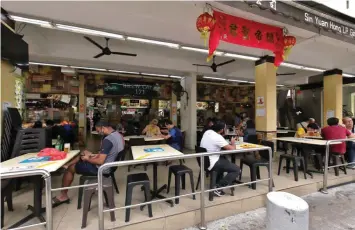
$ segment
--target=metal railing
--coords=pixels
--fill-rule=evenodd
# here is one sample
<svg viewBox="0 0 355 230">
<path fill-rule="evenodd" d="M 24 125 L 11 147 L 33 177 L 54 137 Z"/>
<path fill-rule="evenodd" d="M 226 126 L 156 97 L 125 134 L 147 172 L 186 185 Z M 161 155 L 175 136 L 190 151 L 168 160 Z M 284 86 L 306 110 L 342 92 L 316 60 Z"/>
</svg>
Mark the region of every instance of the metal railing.
<svg viewBox="0 0 355 230">
<path fill-rule="evenodd" d="M 330 145 L 338 144 L 340 143 L 352 141 L 355 141 L 355 138 L 346 138 L 348 139 L 344 139 L 328 140 L 326 143 L 326 149 L 324 167 L 323 184 L 323 188 L 320 189 L 321 192 L 325 194 L 328 194 L 328 169 L 337 167 L 342 166 L 346 167 L 350 163 L 340 164 L 335 164 L 335 162 L 334 161 L 332 166 L 329 166 L 329 161 Z"/>
<path fill-rule="evenodd" d="M 188 154 L 179 156 L 163 157 L 152 158 L 139 160 L 135 160 L 115 162 L 108 163 L 101 166 L 98 170 L 98 230 L 104 230 L 104 213 L 121 209 L 131 208 L 154 203 L 167 201 L 168 200 L 173 200 L 176 198 L 200 194 L 200 204 L 201 222 L 199 228 L 202 229 L 206 229 L 205 212 L 205 198 L 204 194 L 207 192 L 210 192 L 221 189 L 232 188 L 264 181 L 268 180 L 268 185 L 269 191 L 273 191 L 272 166 L 272 149 L 269 147 L 259 147 L 259 148 L 232 150 L 216 152 L 208 152 L 204 153 Z M 170 161 L 184 159 L 196 158 L 200 156 L 200 166 L 201 190 L 191 193 L 166 198 L 142 203 L 104 210 L 103 203 L 103 171 L 108 168 L 140 164 L 155 163 L 163 161 Z M 260 150 L 267 150 L 269 153 L 269 163 L 268 178 L 229 186 L 205 190 L 205 173 L 204 166 L 205 168 L 204 156 L 219 155 L 245 153 L 258 151 Z"/>
<path fill-rule="evenodd" d="M 16 230 L 28 228 L 37 226 L 41 226 L 46 225 L 46 229 L 49 230 L 53 230 L 52 209 L 51 185 L 51 177 L 50 173 L 46 170 L 42 169 L 31 169 L 33 170 L 19 171 L 14 171 L 1 173 L 1 179 L 8 179 L 22 177 L 35 176 L 42 175 L 45 182 L 45 191 L 46 197 L 45 201 L 46 205 L 46 220 L 47 221 L 36 224 L 28 225 L 22 227 L 7 229 L 10 230 Z M 0 210 L 3 211 L 5 210 Z"/>
</svg>

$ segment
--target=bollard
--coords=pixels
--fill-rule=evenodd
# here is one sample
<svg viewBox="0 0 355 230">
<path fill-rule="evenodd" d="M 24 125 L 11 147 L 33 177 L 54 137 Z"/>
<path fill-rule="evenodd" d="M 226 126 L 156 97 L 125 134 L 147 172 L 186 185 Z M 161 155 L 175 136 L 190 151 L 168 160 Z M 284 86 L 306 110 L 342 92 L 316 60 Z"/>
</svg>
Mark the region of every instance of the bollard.
<svg viewBox="0 0 355 230">
<path fill-rule="evenodd" d="M 309 207 L 306 201 L 301 198 L 289 193 L 283 192 L 271 192 L 267 194 L 267 203 L 266 224 L 267 230 L 309 230 Z"/>
</svg>

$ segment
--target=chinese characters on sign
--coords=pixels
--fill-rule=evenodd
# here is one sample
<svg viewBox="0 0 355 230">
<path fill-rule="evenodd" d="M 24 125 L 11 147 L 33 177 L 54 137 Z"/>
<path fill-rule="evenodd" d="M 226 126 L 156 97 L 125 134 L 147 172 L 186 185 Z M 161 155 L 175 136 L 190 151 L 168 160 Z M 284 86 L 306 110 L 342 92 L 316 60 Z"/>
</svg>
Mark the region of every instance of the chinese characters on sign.
<svg viewBox="0 0 355 230">
<path fill-rule="evenodd" d="M 257 48 L 269 50 L 273 51 L 275 55 L 275 65 L 279 65 L 283 59 L 284 40 L 282 28 L 269 25 L 237 17 L 220 12 L 214 10 L 214 17 L 216 21 L 214 29 L 211 31 L 209 43 L 209 57 L 211 57 L 216 49 L 218 45 L 220 40 L 227 42 L 244 46 Z"/>
</svg>

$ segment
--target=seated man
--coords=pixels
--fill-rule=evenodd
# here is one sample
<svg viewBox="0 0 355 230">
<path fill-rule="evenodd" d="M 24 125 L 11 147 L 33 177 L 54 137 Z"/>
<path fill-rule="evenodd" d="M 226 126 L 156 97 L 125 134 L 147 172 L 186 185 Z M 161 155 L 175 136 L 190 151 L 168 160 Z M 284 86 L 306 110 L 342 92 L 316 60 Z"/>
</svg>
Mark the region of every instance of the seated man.
<svg viewBox="0 0 355 230">
<path fill-rule="evenodd" d="M 165 125 L 168 130 L 168 135 L 164 136 L 163 137 L 168 140 L 168 144 L 175 149 L 181 152 L 183 147 L 181 146 L 182 142 L 182 133 L 180 129 L 175 126 L 174 125 L 172 121 L 168 120 L 166 122 L 165 120 Z"/>
<path fill-rule="evenodd" d="M 235 138 L 231 138 L 231 145 L 226 141 L 222 135 L 226 129 L 226 125 L 224 121 L 217 120 L 214 124 L 211 130 L 207 130 L 204 134 L 202 138 L 200 146 L 204 148 L 209 152 L 214 152 L 221 151 L 221 149 L 228 150 L 235 150 L 236 148 L 235 142 Z M 221 157 L 218 153 L 218 155 L 213 155 L 209 156 L 210 164 L 209 170 L 217 171 L 217 175 L 216 188 L 224 187 L 232 184 L 240 174 L 240 168 L 226 159 L 225 157 Z M 223 196 L 223 191 L 219 190 L 214 191 L 215 195 L 219 196 Z M 223 177 L 223 175 L 226 171 L 227 175 Z"/>
<path fill-rule="evenodd" d="M 322 129 L 321 133 L 322 137 L 326 140 L 345 139 L 348 137 L 351 138 L 355 138 L 355 135 L 353 134 L 343 126 L 339 125 L 339 119 L 335 117 L 331 117 L 327 121 L 328 126 Z M 331 153 L 339 154 L 344 155 L 346 151 L 346 142 L 342 142 L 344 143 L 331 145 L 331 150 L 330 148 Z"/>
<path fill-rule="evenodd" d="M 63 187 L 68 187 L 72 184 L 74 177 L 75 173 L 80 174 L 97 174 L 98 169 L 101 165 L 105 163 L 114 162 L 118 155 L 124 148 L 124 140 L 121 134 L 117 132 L 106 122 L 101 121 L 96 124 L 97 130 L 102 134 L 106 136 L 101 143 L 101 147 L 99 153 L 94 154 L 89 151 L 85 150 L 77 157 L 62 167 L 66 169 L 63 177 L 62 184 Z M 53 203 L 61 203 L 65 202 L 69 199 L 67 194 L 69 190 L 62 190 L 60 195 L 53 198 Z M 109 173 L 109 168 L 108 170 L 103 173 Z"/>
</svg>

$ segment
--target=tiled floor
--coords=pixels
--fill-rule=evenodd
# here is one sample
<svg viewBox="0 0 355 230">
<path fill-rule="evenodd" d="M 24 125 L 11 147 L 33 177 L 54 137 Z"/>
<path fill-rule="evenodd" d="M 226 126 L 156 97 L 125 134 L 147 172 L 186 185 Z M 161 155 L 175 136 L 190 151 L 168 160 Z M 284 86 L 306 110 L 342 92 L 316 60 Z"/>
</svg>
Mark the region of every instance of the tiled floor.
<svg viewBox="0 0 355 230">
<path fill-rule="evenodd" d="M 199 211 L 200 201 L 200 197 L 198 194 L 195 201 L 190 197 L 180 198 L 180 204 L 171 207 L 166 202 L 153 204 L 153 218 L 148 217 L 147 208 L 142 211 L 138 208 L 131 209 L 131 219 L 129 223 L 124 223 L 124 210 L 119 210 L 115 212 L 116 216 L 116 222 L 111 222 L 108 213 L 105 216 L 105 228 L 112 228 L 121 227 L 128 224 L 135 224 L 121 229 L 155 229 L 180 229 L 194 225 L 199 222 L 200 218 Z M 235 196 L 229 196 L 229 189 L 226 196 L 220 198 L 216 198 L 211 203 L 205 195 L 206 211 L 206 220 L 208 221 L 217 219 L 238 213 L 262 207 L 264 204 L 264 196 L 268 191 L 267 181 L 257 184 L 257 190 L 253 190 L 244 185 L 235 189 Z M 297 195 L 302 195 L 309 194 L 316 191 L 320 186 L 322 179 L 322 174 L 314 174 L 314 179 L 308 178 L 306 181 L 300 173 L 300 178 L 298 182 L 294 181 L 292 170 L 289 175 L 283 170 L 280 176 L 276 176 L 277 164 L 273 163 L 273 168 L 274 174 L 275 190 L 286 190 Z M 76 230 L 81 228 L 82 210 L 76 210 L 77 200 L 77 189 L 70 191 L 71 203 L 61 205 L 53 210 L 53 221 L 55 230 L 60 229 Z M 5 226 L 15 222 L 29 213 L 26 209 L 28 204 L 32 204 L 32 191 L 29 185 L 27 188 L 14 193 L 14 212 L 9 212 L 5 209 Z M 117 207 L 123 206 L 125 197 L 125 186 L 127 174 L 127 168 L 123 167 L 116 170 L 116 178 L 119 184 L 120 194 L 115 196 L 115 202 Z M 91 209 L 88 216 L 88 220 L 86 229 L 91 230 L 98 230 L 97 197 L 94 197 L 92 202 Z M 339 177 L 334 177 L 334 171 L 330 169 L 329 181 L 329 185 L 351 180 L 355 177 L 355 171 L 348 170 L 348 176 L 341 173 Z M 168 167 L 162 165 L 158 167 L 158 176 L 159 186 L 167 183 L 168 177 Z M 186 165 L 194 170 L 195 185 L 198 177 L 199 168 L 195 159 L 190 159 L 186 161 Z M 134 191 L 134 195 L 132 203 L 138 203 L 143 201 L 143 194 L 138 187 Z M 52 177 L 52 188 L 60 187 L 61 177 Z M 250 181 L 249 172 L 249 167 L 244 167 L 242 181 Z M 187 193 L 191 191 L 189 180 L 187 178 L 186 183 L 187 189 L 180 193 Z M 261 174 L 262 178 L 266 178 L 267 172 L 266 168 L 261 168 Z M 144 167 L 140 167 L 131 170 L 131 173 L 142 172 Z M 147 172 L 152 181 L 152 166 L 149 166 Z M 174 186 L 174 180 L 172 180 L 172 187 L 171 192 L 167 195 L 173 196 Z M 38 220 L 34 219 L 27 224 L 38 223 Z M 78 184 L 78 177 L 76 177 L 73 185 Z M 44 227 L 35 227 L 34 229 L 44 229 Z M 141 225 L 136 224 L 149 221 Z"/>
</svg>

